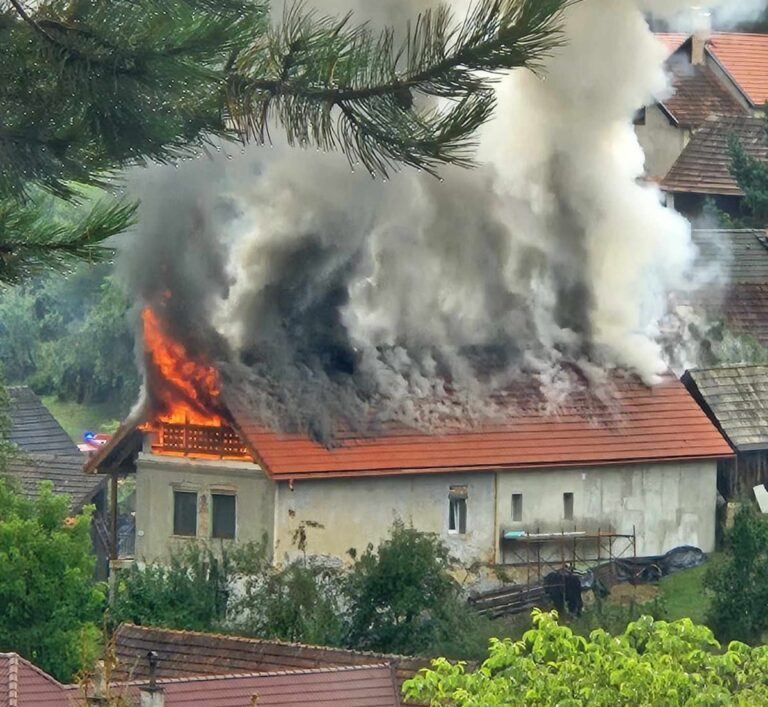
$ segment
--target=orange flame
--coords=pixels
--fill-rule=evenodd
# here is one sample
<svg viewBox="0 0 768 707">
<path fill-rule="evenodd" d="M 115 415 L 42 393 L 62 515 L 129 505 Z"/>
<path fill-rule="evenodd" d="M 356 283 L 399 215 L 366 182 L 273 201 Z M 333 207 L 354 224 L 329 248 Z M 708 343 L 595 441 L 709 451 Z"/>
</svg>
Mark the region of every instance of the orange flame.
<svg viewBox="0 0 768 707">
<path fill-rule="evenodd" d="M 220 391 L 219 379 L 216 370 L 202 361 L 194 360 L 188 353 L 184 345 L 174 340 L 166 334 L 155 312 L 149 306 L 142 310 L 145 349 L 160 380 L 152 389 L 156 409 L 155 422 L 209 426 L 223 426 L 223 421 L 219 416 L 209 411 L 210 404 L 216 400 Z M 153 429 L 152 423 L 148 423 L 144 429 Z"/>
</svg>

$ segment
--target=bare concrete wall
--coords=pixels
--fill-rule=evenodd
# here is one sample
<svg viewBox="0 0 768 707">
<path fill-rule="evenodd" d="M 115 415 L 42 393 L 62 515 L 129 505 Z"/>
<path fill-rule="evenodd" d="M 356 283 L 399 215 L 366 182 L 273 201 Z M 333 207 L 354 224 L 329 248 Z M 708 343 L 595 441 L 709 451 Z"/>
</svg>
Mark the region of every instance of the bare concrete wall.
<svg viewBox="0 0 768 707">
<path fill-rule="evenodd" d="M 279 484 L 276 500 L 276 535 L 275 560 L 290 558 L 301 554 L 291 541 L 300 524 L 309 522 L 322 524 L 321 528 L 306 527 L 308 554 L 345 559 L 350 547 L 362 552 L 369 542 L 376 545 L 388 535 L 394 521 L 398 519 L 422 531 L 437 533 L 446 543 L 454 556 L 467 564 L 477 560 L 493 563 L 495 546 L 494 491 L 495 473 L 465 473 L 461 474 L 431 474 L 370 478 L 315 480 L 296 480 L 292 491 L 285 482 Z M 449 490 L 451 486 L 467 486 L 467 525 L 465 535 L 451 534 L 448 530 Z"/>
<path fill-rule="evenodd" d="M 500 473 L 498 482 L 497 515 L 500 529 L 523 530 L 530 532 L 558 532 L 562 530 L 611 531 L 622 534 L 637 533 L 637 552 L 639 556 L 660 554 L 682 544 L 696 545 L 707 553 L 715 549 L 716 461 L 688 462 L 596 467 L 577 469 L 539 470 Z M 512 494 L 522 494 L 523 515 L 520 523 L 512 520 Z M 573 520 L 564 519 L 564 493 L 573 493 Z"/>
<path fill-rule="evenodd" d="M 647 106 L 645 125 L 636 125 L 635 130 L 641 146 L 645 154 L 645 170 L 648 177 L 659 179 L 665 176 L 677 159 L 690 138 L 690 131 L 673 126 L 664 112 L 657 105 Z"/>
<path fill-rule="evenodd" d="M 173 551 L 190 542 L 190 538 L 173 536 L 173 490 L 198 492 L 198 539 L 215 547 L 234 542 L 211 538 L 211 493 L 217 491 L 236 494 L 236 542 L 261 541 L 265 534 L 269 546 L 273 544 L 275 484 L 267 478 L 258 466 L 245 462 L 195 460 L 147 454 L 140 454 L 137 463 L 136 486 L 136 558 L 143 561 L 167 559 Z"/>
</svg>

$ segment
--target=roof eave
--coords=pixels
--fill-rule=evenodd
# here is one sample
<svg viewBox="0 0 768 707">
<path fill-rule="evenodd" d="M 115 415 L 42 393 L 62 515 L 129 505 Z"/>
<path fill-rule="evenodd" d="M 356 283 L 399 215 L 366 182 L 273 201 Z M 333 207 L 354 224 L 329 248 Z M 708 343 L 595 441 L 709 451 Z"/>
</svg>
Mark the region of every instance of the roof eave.
<svg viewBox="0 0 768 707">
<path fill-rule="evenodd" d="M 720 453 L 684 456 L 666 456 L 653 458 L 645 457 L 602 460 L 582 460 L 570 462 L 547 462 L 466 466 L 418 467 L 414 468 L 314 471 L 310 472 L 297 470 L 270 474 L 270 478 L 276 481 L 296 482 L 302 480 L 401 476 L 427 474 L 443 474 L 471 472 L 475 473 L 488 472 L 538 470 L 543 469 L 562 469 L 613 466 L 629 464 L 665 463 L 730 459 L 737 455 L 732 451 Z"/>
</svg>

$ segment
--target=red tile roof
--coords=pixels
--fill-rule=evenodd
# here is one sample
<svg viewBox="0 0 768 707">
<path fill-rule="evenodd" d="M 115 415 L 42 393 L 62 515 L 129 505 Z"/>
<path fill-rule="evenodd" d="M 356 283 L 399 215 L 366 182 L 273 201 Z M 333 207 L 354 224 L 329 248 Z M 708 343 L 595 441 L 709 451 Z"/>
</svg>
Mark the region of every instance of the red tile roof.
<svg viewBox="0 0 768 707">
<path fill-rule="evenodd" d="M 113 642 L 117 664 L 112 676 L 116 680 L 145 680 L 149 678 L 147 654 L 150 650 L 158 653 L 157 676 L 160 680 L 193 676 L 252 673 L 264 673 L 366 665 L 386 663 L 391 666 L 400 682 L 413 676 L 422 668 L 430 666 L 428 659 L 339 648 L 292 643 L 276 640 L 123 624 L 116 629 Z"/>
<path fill-rule="evenodd" d="M 68 705 L 71 692 L 71 686 L 65 686 L 25 659 L 15 653 L 0 653 L 0 707 L 60 707 Z"/>
<path fill-rule="evenodd" d="M 163 688 L 164 704 L 169 707 L 251 707 L 255 704 L 259 707 L 399 707 L 400 703 L 397 685 L 390 665 L 349 666 L 309 670 L 211 676 L 199 676 L 157 681 L 158 686 Z M 132 685 L 126 693 L 135 699 L 139 692 L 138 686 Z"/>
<path fill-rule="evenodd" d="M 661 182 L 661 188 L 666 191 L 741 196 L 742 193 L 730 172 L 730 157 L 728 147 L 730 135 L 738 136 L 747 153 L 759 159 L 768 159 L 764 119 L 750 116 L 732 117 L 711 116 L 693 135 L 668 173 Z"/>
<path fill-rule="evenodd" d="M 729 75 L 749 100 L 752 105 L 760 108 L 768 99 L 768 34 L 730 33 L 718 32 L 713 35 L 707 45 L 708 51 Z"/>
<path fill-rule="evenodd" d="M 656 386 L 648 387 L 635 377 L 618 374 L 605 389 L 613 394 L 600 396 L 578 385 L 556 410 L 549 409 L 540 390 L 530 383 L 513 387 L 503 397 L 503 405 L 509 412 L 506 416 L 472 428 L 440 433 L 426 433 L 393 424 L 370 435 L 349 432 L 337 436 L 330 448 L 301 435 L 277 433 L 260 427 L 247 408 L 231 397 L 226 400 L 239 430 L 260 463 L 273 478 L 312 478 L 506 468 L 559 467 L 683 459 L 718 458 L 732 455 L 729 446 L 677 379 L 668 375 Z"/>
<path fill-rule="evenodd" d="M 672 66 L 670 70 L 674 95 L 659 103 L 680 127 L 697 128 L 711 115 L 734 116 L 747 115 L 746 110 L 716 77 L 711 69 L 705 66 L 696 66 L 686 63 Z"/>
<path fill-rule="evenodd" d="M 667 50 L 669 55 L 673 54 L 689 39 L 690 35 L 685 33 L 655 33 L 656 39 L 662 43 Z"/>
</svg>

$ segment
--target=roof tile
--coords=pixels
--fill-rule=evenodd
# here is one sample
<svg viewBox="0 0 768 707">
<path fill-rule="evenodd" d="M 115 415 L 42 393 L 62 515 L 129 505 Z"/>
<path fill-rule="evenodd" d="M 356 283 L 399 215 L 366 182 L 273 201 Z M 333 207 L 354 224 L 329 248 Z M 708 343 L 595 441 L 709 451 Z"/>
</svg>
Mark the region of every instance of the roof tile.
<svg viewBox="0 0 768 707">
<path fill-rule="evenodd" d="M 733 33 L 719 32 L 713 34 L 707 45 L 708 51 L 730 76 L 745 95 L 753 106 L 760 107 L 768 100 L 768 34 Z"/>
<path fill-rule="evenodd" d="M 10 441 L 16 444 L 27 452 L 55 454 L 78 454 L 80 450 L 35 393 L 28 386 L 13 386 L 8 388 L 10 399 L 10 410 L 11 424 Z"/>
</svg>

